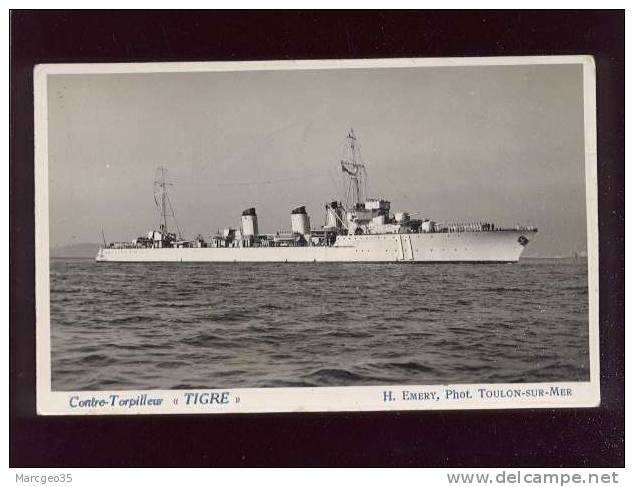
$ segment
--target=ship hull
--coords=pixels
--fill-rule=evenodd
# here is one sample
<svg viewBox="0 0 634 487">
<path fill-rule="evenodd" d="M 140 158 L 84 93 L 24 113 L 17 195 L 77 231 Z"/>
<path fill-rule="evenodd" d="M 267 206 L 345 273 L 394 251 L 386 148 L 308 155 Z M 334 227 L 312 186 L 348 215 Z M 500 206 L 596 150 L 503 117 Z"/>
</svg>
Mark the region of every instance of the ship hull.
<svg viewBox="0 0 634 487">
<path fill-rule="evenodd" d="M 304 262 L 444 262 L 517 262 L 526 246 L 521 243 L 523 237 L 530 239 L 533 232 L 514 230 L 500 231 L 439 233 L 394 234 L 345 236 L 339 236 L 333 246 L 206 248 L 101 248 L 96 258 L 98 262 Z"/>
</svg>

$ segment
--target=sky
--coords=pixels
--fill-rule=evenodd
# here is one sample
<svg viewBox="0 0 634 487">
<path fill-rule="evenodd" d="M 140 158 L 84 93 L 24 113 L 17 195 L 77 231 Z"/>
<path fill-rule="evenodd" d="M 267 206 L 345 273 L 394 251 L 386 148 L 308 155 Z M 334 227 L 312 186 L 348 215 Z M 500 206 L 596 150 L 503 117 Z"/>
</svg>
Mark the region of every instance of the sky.
<svg viewBox="0 0 634 487">
<path fill-rule="evenodd" d="M 243 209 L 256 206 L 261 233 L 290 228 L 290 210 L 305 204 L 314 228 L 324 224 L 324 203 L 343 198 L 339 165 L 348 129 L 354 128 L 368 173 L 368 196 L 391 200 L 393 211 L 420 212 L 419 216 L 442 222 L 490 221 L 502 225 L 535 224 L 540 231 L 525 251 L 524 256 L 563 256 L 586 248 L 583 102 L 581 65 L 529 65 L 517 66 L 432 67 L 195 73 L 48 75 L 50 246 L 101 241 L 102 227 L 107 241 L 128 241 L 159 225 L 159 214 L 152 195 L 156 167 L 166 167 L 176 219 L 185 237 L 214 234 L 224 227 L 237 226 Z"/>
</svg>

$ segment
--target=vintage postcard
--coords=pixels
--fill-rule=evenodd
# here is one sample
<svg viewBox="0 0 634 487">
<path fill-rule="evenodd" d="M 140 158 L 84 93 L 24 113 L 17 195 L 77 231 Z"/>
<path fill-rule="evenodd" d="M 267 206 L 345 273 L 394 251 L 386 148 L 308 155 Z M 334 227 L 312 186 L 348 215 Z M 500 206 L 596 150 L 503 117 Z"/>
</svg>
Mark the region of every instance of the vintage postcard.
<svg viewBox="0 0 634 487">
<path fill-rule="evenodd" d="M 594 407 L 600 403 L 599 362 L 596 110 L 594 61 L 588 56 L 526 57 L 40 65 L 34 70 L 35 102 L 37 402 L 38 414 L 181 414 L 569 407 Z"/>
</svg>

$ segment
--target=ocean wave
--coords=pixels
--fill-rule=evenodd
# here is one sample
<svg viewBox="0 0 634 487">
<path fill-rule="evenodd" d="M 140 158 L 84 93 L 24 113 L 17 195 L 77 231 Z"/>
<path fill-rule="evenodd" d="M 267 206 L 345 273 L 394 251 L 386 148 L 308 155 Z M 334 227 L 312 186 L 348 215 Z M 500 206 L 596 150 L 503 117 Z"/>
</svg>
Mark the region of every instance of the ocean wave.
<svg viewBox="0 0 634 487">
<path fill-rule="evenodd" d="M 439 313 L 443 311 L 441 308 L 437 308 L 421 306 L 419 307 L 412 308 L 408 311 L 411 313 L 417 313 L 421 312 L 426 313 Z"/>
<path fill-rule="evenodd" d="M 494 382 L 576 380 L 588 377 L 587 269 L 582 266 L 561 266 L 556 263 L 500 266 L 433 265 L 425 266 L 376 265 L 288 265 L 230 264 L 144 265 L 119 266 L 83 262 L 51 263 L 51 336 L 53 384 L 71 388 L 107 389 L 109 380 L 122 381 L 126 377 L 142 388 L 195 387 L 281 387 L 389 384 L 431 384 L 490 380 Z M 132 387 L 131 383 L 119 383 L 118 388 Z"/>
<path fill-rule="evenodd" d="M 393 368 L 410 372 L 418 372 L 429 373 L 434 372 L 435 369 L 433 367 L 424 365 L 418 362 L 412 361 L 406 362 L 393 362 L 385 364 L 386 367 Z"/>
<path fill-rule="evenodd" d="M 493 287 L 477 288 L 476 287 L 477 291 L 492 292 L 498 293 L 515 292 L 526 292 L 527 290 L 526 288 L 510 287 L 503 287 L 499 286 L 501 287 Z"/>
<path fill-rule="evenodd" d="M 336 330 L 324 335 L 339 338 L 357 338 L 359 339 L 372 337 L 373 335 L 371 333 L 362 331 L 340 330 Z"/>
<path fill-rule="evenodd" d="M 109 356 L 104 354 L 96 353 L 90 353 L 92 354 L 85 355 L 78 360 L 78 364 L 84 364 L 94 366 L 99 365 L 103 366 L 112 363 L 114 360 Z"/>
<path fill-rule="evenodd" d="M 313 372 L 302 376 L 303 379 L 308 379 L 309 381 L 324 384 L 329 384 L 341 382 L 347 383 L 360 381 L 368 378 L 367 377 L 344 369 L 336 368 L 323 368 Z"/>
</svg>

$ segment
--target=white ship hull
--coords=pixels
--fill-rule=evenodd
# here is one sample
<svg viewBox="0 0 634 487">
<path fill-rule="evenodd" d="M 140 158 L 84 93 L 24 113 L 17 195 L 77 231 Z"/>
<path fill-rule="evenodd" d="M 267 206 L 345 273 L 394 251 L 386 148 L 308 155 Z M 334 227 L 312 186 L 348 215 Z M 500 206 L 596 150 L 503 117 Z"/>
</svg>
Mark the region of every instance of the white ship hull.
<svg viewBox="0 0 634 487">
<path fill-rule="evenodd" d="M 348 236 L 338 236 L 334 246 L 275 247 L 195 248 L 101 248 L 96 258 L 97 262 L 306 262 L 518 262 L 524 248 L 520 241 L 522 236 L 531 238 L 533 231 L 507 230 L 494 231 L 368 235 Z"/>
</svg>

